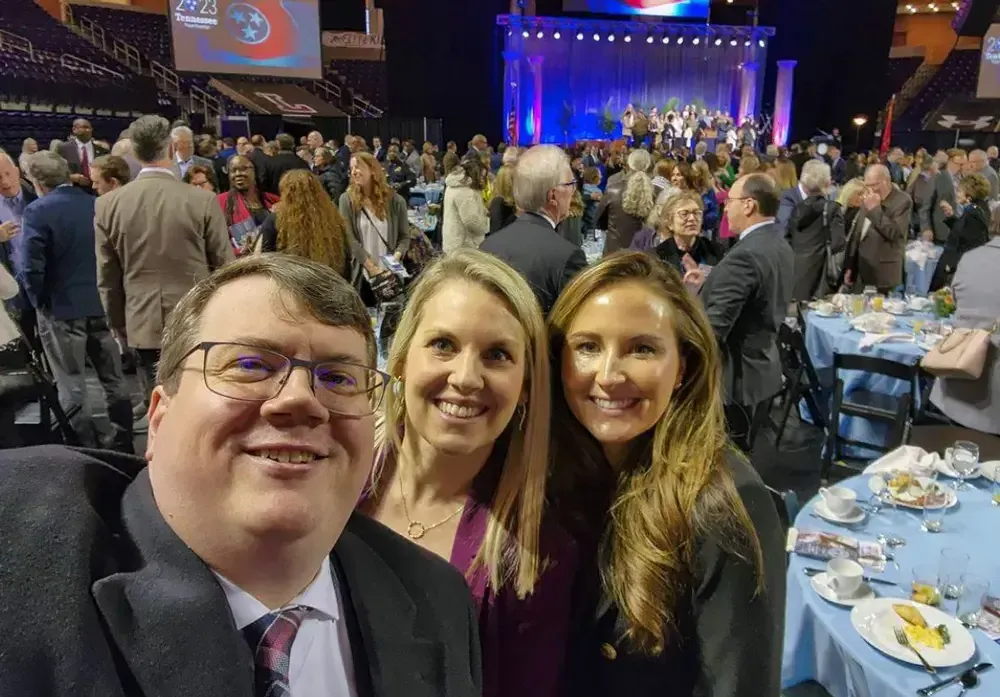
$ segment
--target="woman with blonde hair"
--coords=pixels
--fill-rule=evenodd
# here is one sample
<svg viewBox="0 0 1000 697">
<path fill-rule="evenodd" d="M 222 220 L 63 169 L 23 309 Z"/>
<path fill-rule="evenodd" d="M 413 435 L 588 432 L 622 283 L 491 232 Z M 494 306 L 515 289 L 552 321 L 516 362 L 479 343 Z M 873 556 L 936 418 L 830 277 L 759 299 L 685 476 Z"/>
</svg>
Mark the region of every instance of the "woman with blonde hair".
<svg viewBox="0 0 1000 697">
<path fill-rule="evenodd" d="M 678 274 L 646 253 L 630 252 L 613 255 L 577 274 L 557 300 L 548 320 L 554 374 L 560 377 L 553 394 L 551 499 L 581 546 L 581 569 L 598 566 L 589 584 L 592 592 L 573 612 L 585 620 L 568 674 L 573 681 L 566 693 L 580 697 L 616 695 L 698 697 L 761 697 L 779 694 L 785 591 L 784 538 L 770 494 L 748 462 L 733 447 L 726 436 L 718 342 L 699 301 L 685 288 Z"/>
<path fill-rule="evenodd" d="M 846 235 L 850 236 L 854 221 L 860 209 L 861 204 L 865 189 L 865 185 L 863 179 L 858 176 L 847 181 L 841 188 L 837 198 L 837 202 L 844 211 L 844 223 Z"/>
<path fill-rule="evenodd" d="M 513 164 L 504 164 L 495 176 L 491 200 L 488 207 L 489 213 L 489 234 L 497 231 L 508 225 L 516 218 L 516 207 L 513 196 L 513 182 L 514 168 Z M 511 148 L 505 152 L 505 159 Z"/>
<path fill-rule="evenodd" d="M 786 158 L 781 157 L 776 160 L 774 177 L 776 185 L 780 192 L 796 187 L 798 182 L 795 165 L 792 161 Z"/>
<path fill-rule="evenodd" d="M 710 237 L 714 237 L 719 221 L 719 211 L 718 194 L 715 178 L 709 165 L 705 160 L 698 160 L 691 167 L 690 179 L 691 187 L 701 196 L 703 205 L 702 232 Z"/>
<path fill-rule="evenodd" d="M 381 265 L 380 257 L 391 254 L 399 261 L 409 249 L 410 241 L 406 201 L 388 185 L 385 172 L 380 163 L 369 153 L 360 151 L 351 155 L 350 164 L 350 182 L 347 191 L 340 196 L 339 209 L 345 223 L 350 251 L 356 271 L 351 279 L 357 288 L 365 290 L 362 268 L 369 279 L 387 272 Z M 368 303 L 374 299 L 369 294 Z"/>
<path fill-rule="evenodd" d="M 603 254 L 607 255 L 620 249 L 628 248 L 635 234 L 642 229 L 655 205 L 653 186 L 648 173 L 652 163 L 650 154 L 646 150 L 639 149 L 631 152 L 628 157 L 628 175 L 609 187 L 599 204 L 595 216 L 597 228 L 607 230 Z"/>
<path fill-rule="evenodd" d="M 280 179 L 279 190 L 281 205 L 268 215 L 261 227 L 261 251 L 266 252 L 276 251 L 303 257 L 328 266 L 345 278 L 351 279 L 351 259 L 348 247 L 344 220 L 330 199 L 318 177 L 308 170 L 298 169 L 286 172 Z"/>
<path fill-rule="evenodd" d="M 545 510 L 550 394 L 547 336 L 540 308 L 532 290 L 518 273 L 491 254 L 464 248 L 446 255 L 427 267 L 415 283 L 390 347 L 387 369 L 400 382 L 386 394 L 384 421 L 376 430 L 377 454 L 370 493 L 361 504 L 362 511 L 455 566 L 468 580 L 478 612 L 483 663 L 484 697 L 549 697 L 558 694 L 570 627 L 570 598 L 577 567 L 576 544 Z"/>
<path fill-rule="evenodd" d="M 421 175 L 427 183 L 432 183 L 437 181 L 437 161 L 433 154 L 434 148 L 434 144 L 428 141 L 423 144 L 422 149 L 422 153 L 420 157 Z"/>
</svg>

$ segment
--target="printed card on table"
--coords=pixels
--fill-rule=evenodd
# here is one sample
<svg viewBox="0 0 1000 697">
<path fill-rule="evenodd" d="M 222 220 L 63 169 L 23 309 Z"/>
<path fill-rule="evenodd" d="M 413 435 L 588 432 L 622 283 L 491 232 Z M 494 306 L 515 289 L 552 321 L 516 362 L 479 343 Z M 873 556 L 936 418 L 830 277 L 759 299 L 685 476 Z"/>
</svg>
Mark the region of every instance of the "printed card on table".
<svg viewBox="0 0 1000 697">
<path fill-rule="evenodd" d="M 874 571 L 884 571 L 886 561 L 883 546 L 876 542 L 862 541 L 853 537 L 824 532 L 799 530 L 792 528 L 789 532 L 787 550 L 801 556 L 828 561 L 835 558 L 844 558 L 853 560 Z"/>
</svg>

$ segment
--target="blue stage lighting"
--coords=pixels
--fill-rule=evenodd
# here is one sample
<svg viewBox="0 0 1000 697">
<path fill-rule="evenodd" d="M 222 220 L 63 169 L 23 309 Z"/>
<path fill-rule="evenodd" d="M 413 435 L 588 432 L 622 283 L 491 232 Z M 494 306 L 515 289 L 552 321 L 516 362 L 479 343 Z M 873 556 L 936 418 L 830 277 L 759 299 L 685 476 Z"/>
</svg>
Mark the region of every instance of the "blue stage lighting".
<svg viewBox="0 0 1000 697">
<path fill-rule="evenodd" d="M 584 35 L 582 32 L 578 32 L 576 36 L 577 40 L 582 40 L 584 39 Z"/>
<path fill-rule="evenodd" d="M 730 42 L 730 46 L 734 47 L 737 46 L 737 42 L 736 39 L 732 39 Z"/>
<path fill-rule="evenodd" d="M 684 37 L 682 36 L 680 37 L 678 37 L 677 41 L 678 45 L 679 45 L 683 44 L 684 40 Z"/>
<path fill-rule="evenodd" d="M 722 39 L 720 38 L 716 38 L 715 43 L 714 41 L 715 46 L 721 46 L 722 42 Z"/>
<path fill-rule="evenodd" d="M 670 43 L 670 39 L 668 36 L 664 36 L 662 39 L 662 43 L 665 44 L 665 45 Z"/>
<path fill-rule="evenodd" d="M 648 44 L 652 44 L 654 41 L 654 37 L 650 36 L 648 36 L 646 41 Z"/>
<path fill-rule="evenodd" d="M 537 32 L 536 37 L 536 38 L 540 39 L 544 38 L 544 32 L 540 30 L 540 31 Z"/>
<path fill-rule="evenodd" d="M 610 42 L 614 42 L 615 40 L 615 35 L 613 34 L 609 34 L 608 37 L 608 41 Z"/>
<path fill-rule="evenodd" d="M 553 38 L 557 40 L 561 39 L 561 34 L 559 31 L 555 31 L 553 35 Z"/>
<path fill-rule="evenodd" d="M 631 35 L 627 34 L 626 34 L 624 38 L 624 42 L 626 43 L 630 43 L 632 40 Z"/>
<path fill-rule="evenodd" d="M 593 40 L 596 41 L 600 41 L 600 35 L 597 33 L 596 32 L 593 36 Z"/>
<path fill-rule="evenodd" d="M 528 38 L 529 36 L 529 32 L 526 30 L 525 29 L 522 33 L 523 38 Z"/>
<path fill-rule="evenodd" d="M 764 40 L 762 39 L 758 41 L 758 45 L 760 48 L 764 48 L 766 44 Z"/>
</svg>

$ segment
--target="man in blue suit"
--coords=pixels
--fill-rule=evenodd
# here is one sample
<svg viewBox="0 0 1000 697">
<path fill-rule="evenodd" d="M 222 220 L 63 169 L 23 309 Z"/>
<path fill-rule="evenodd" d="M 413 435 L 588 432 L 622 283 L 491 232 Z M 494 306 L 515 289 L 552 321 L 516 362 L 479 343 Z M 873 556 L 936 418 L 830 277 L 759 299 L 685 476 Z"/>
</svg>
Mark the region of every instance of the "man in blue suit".
<svg viewBox="0 0 1000 697">
<path fill-rule="evenodd" d="M 69 164 L 61 155 L 42 150 L 27 160 L 27 174 L 40 198 L 25 207 L 22 219 L 22 257 L 16 267 L 17 276 L 30 303 L 37 310 L 40 338 L 57 383 L 61 401 L 68 410 L 81 407 L 72 420 L 83 445 L 110 447 L 132 453 L 132 411 L 130 393 L 123 376 L 120 350 L 109 331 L 97 287 L 94 224 L 95 197 L 71 185 Z M 89 357 L 105 392 L 109 415 L 114 431 L 110 442 L 99 442 L 86 397 L 85 364 Z"/>
</svg>

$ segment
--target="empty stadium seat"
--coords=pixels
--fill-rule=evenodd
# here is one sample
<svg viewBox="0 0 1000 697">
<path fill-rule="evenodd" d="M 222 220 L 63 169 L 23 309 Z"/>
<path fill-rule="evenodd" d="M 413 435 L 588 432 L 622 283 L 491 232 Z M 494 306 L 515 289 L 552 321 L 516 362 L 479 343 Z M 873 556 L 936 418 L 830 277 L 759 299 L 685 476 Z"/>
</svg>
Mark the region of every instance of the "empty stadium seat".
<svg viewBox="0 0 1000 697">
<path fill-rule="evenodd" d="M 907 130 L 920 130 L 925 116 L 939 107 L 946 98 L 954 96 L 963 97 L 974 97 L 976 92 L 981 51 L 977 50 L 954 50 L 948 56 L 937 72 L 914 98 L 900 121 L 901 127 Z"/>
</svg>

